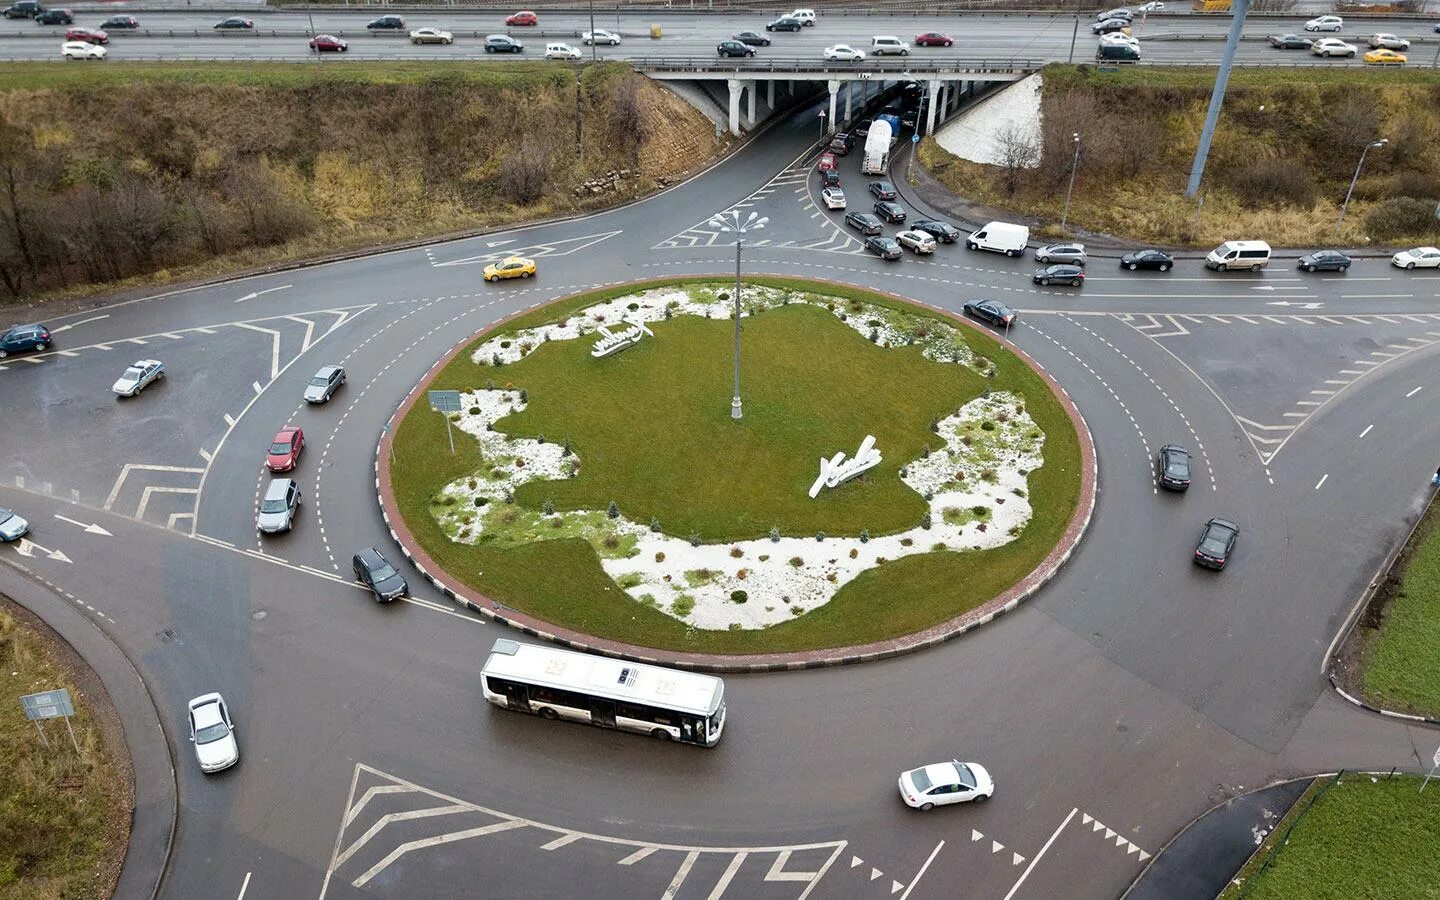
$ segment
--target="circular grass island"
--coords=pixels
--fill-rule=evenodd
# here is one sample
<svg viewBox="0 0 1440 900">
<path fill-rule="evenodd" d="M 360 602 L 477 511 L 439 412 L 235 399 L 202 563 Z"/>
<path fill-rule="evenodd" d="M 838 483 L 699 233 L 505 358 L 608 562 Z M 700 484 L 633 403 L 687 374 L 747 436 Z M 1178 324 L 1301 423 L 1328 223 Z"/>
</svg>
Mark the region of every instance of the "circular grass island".
<svg viewBox="0 0 1440 900">
<path fill-rule="evenodd" d="M 1056 565 L 1057 545 L 1077 538 L 1094 497 L 1081 478 L 1093 457 L 1081 422 L 1039 371 L 987 333 L 940 312 L 857 288 L 807 280 L 753 277 L 743 286 L 742 419 L 732 419 L 733 286 L 710 277 L 631 285 L 576 295 L 494 325 L 451 356 L 421 389 L 459 391 L 460 412 L 435 413 L 416 389 L 380 458 L 383 500 L 409 554 L 477 607 L 521 616 L 607 643 L 681 654 L 760 655 L 875 645 L 956 622 Z M 809 496 L 825 459 L 855 454 L 869 435 L 881 458 L 859 475 Z M 640 323 L 648 330 L 609 355 L 596 355 L 597 343 Z"/>
</svg>

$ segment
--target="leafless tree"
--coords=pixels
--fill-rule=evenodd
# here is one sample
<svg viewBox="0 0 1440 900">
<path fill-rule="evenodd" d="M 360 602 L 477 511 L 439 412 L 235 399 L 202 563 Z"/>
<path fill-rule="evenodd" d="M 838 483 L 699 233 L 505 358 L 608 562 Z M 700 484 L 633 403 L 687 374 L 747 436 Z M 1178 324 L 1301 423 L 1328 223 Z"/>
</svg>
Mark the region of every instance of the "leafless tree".
<svg viewBox="0 0 1440 900">
<path fill-rule="evenodd" d="M 1018 188 L 1021 177 L 1026 170 L 1034 168 L 1039 164 L 1041 151 L 1040 141 L 1026 130 L 1014 124 L 1010 124 L 1000 129 L 995 136 L 995 144 L 998 154 L 1002 185 L 1007 195 L 1013 195 Z"/>
<path fill-rule="evenodd" d="M 522 141 L 518 150 L 507 155 L 501 164 L 498 175 L 500 189 L 510 202 L 521 204 L 534 202 L 544 194 L 549 178 L 549 171 L 553 151 L 550 145 L 528 134 Z"/>
</svg>

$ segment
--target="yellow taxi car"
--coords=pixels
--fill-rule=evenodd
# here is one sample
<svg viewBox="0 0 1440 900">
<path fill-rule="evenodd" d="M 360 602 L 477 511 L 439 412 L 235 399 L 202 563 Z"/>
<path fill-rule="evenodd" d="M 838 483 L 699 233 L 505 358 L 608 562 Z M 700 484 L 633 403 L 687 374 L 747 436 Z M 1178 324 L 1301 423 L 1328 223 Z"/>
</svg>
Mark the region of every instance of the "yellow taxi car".
<svg viewBox="0 0 1440 900">
<path fill-rule="evenodd" d="M 1381 48 L 1372 50 L 1364 54 L 1363 59 L 1366 64 L 1379 65 L 1391 64 L 1396 65 L 1403 65 L 1408 61 L 1407 56 L 1390 49 Z"/>
<path fill-rule="evenodd" d="M 493 263 L 486 266 L 483 272 L 483 277 L 488 282 L 511 278 L 528 278 L 536 273 L 536 264 L 533 259 L 518 257 L 507 257 L 497 263 Z"/>
</svg>

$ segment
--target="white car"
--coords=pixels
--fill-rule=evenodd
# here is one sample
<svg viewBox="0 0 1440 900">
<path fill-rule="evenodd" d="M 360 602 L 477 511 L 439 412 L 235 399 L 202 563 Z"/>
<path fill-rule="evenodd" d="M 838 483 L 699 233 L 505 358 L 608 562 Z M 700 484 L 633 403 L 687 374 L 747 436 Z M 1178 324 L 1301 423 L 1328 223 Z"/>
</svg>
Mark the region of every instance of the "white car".
<svg viewBox="0 0 1440 900">
<path fill-rule="evenodd" d="M 412 44 L 432 43 L 449 44 L 453 43 L 453 33 L 431 27 L 424 27 L 412 30 L 409 35 Z"/>
<path fill-rule="evenodd" d="M 925 232 L 916 230 L 906 230 L 897 234 L 896 239 L 902 246 L 918 254 L 932 254 L 936 248 L 936 242 L 934 238 Z"/>
<path fill-rule="evenodd" d="M 1304 30 L 1311 32 L 1340 32 L 1343 27 L 1343 18 L 1337 15 L 1325 15 L 1310 20 L 1305 23 Z"/>
<path fill-rule="evenodd" d="M 842 61 L 861 61 L 865 60 L 865 53 L 844 44 L 838 44 L 824 49 L 824 56 L 825 60 Z"/>
<path fill-rule="evenodd" d="M 1381 48 L 1399 51 L 1407 51 L 1410 47 L 1410 41 L 1399 37 L 1392 33 L 1376 33 L 1369 36 L 1368 43 L 1372 49 Z"/>
<path fill-rule="evenodd" d="M 1392 265 L 1403 269 L 1428 268 L 1440 268 L 1440 249 L 1430 246 L 1422 246 L 1399 252 L 1392 257 Z"/>
<path fill-rule="evenodd" d="M 837 187 L 827 187 L 822 190 L 821 195 L 823 201 L 828 209 L 835 210 L 842 210 L 846 209 L 846 198 L 843 190 Z"/>
<path fill-rule="evenodd" d="M 120 378 L 112 385 L 112 390 L 120 397 L 134 397 L 152 382 L 164 377 L 164 366 L 160 361 L 151 359 L 143 359 L 137 361 L 127 368 Z"/>
<path fill-rule="evenodd" d="M 587 31 L 582 33 L 582 40 L 585 45 L 598 44 L 613 46 L 619 45 L 621 41 L 620 35 L 603 29 L 598 29 L 593 32 Z"/>
<path fill-rule="evenodd" d="M 1165 3 L 1160 0 L 1151 0 L 1136 7 L 1136 13 L 1145 14 L 1161 12 L 1165 9 Z"/>
<path fill-rule="evenodd" d="M 547 43 L 544 55 L 545 59 L 561 59 L 578 60 L 582 58 L 581 51 L 573 46 L 563 43 Z"/>
<path fill-rule="evenodd" d="M 994 792 L 994 783 L 986 769 L 978 764 L 953 761 L 933 764 L 902 773 L 899 778 L 899 790 L 902 798 L 909 807 L 929 810 L 935 806 L 988 799 Z"/>
<path fill-rule="evenodd" d="M 105 47 L 97 44 L 93 44 L 83 41 L 66 41 L 61 46 L 62 56 L 67 59 L 95 59 L 102 60 L 106 58 L 107 52 Z"/>
<path fill-rule="evenodd" d="M 218 693 L 210 693 L 192 699 L 188 705 L 190 740 L 194 745 L 197 760 L 203 773 L 213 773 L 228 768 L 238 762 L 239 756 L 234 727 L 223 697 Z"/>
<path fill-rule="evenodd" d="M 1138 50 L 1140 46 L 1139 40 L 1132 35 L 1117 31 L 1104 34 L 1099 36 L 1099 45 L 1120 45 L 1132 47 Z"/>
<path fill-rule="evenodd" d="M 1352 58 L 1357 54 L 1358 48 L 1337 38 L 1322 38 L 1314 41 L 1310 47 L 1313 54 L 1324 57 L 1340 56 Z"/>
<path fill-rule="evenodd" d="M 788 18 L 793 18 L 799 20 L 803 26 L 814 26 L 817 16 L 813 9 L 797 9 L 788 14 Z"/>
</svg>

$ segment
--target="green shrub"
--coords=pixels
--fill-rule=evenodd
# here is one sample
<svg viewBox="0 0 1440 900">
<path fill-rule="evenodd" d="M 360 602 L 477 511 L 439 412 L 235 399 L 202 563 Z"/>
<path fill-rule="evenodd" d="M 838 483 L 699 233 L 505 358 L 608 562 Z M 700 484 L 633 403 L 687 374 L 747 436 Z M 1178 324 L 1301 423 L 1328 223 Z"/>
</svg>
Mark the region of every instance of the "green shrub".
<svg viewBox="0 0 1440 900">
<path fill-rule="evenodd" d="M 1377 204 L 1366 216 L 1365 223 L 1368 234 L 1373 239 L 1383 241 L 1406 237 L 1418 237 L 1436 232 L 1440 227 L 1434 216 L 1434 203 L 1409 197 L 1398 197 Z"/>
</svg>

